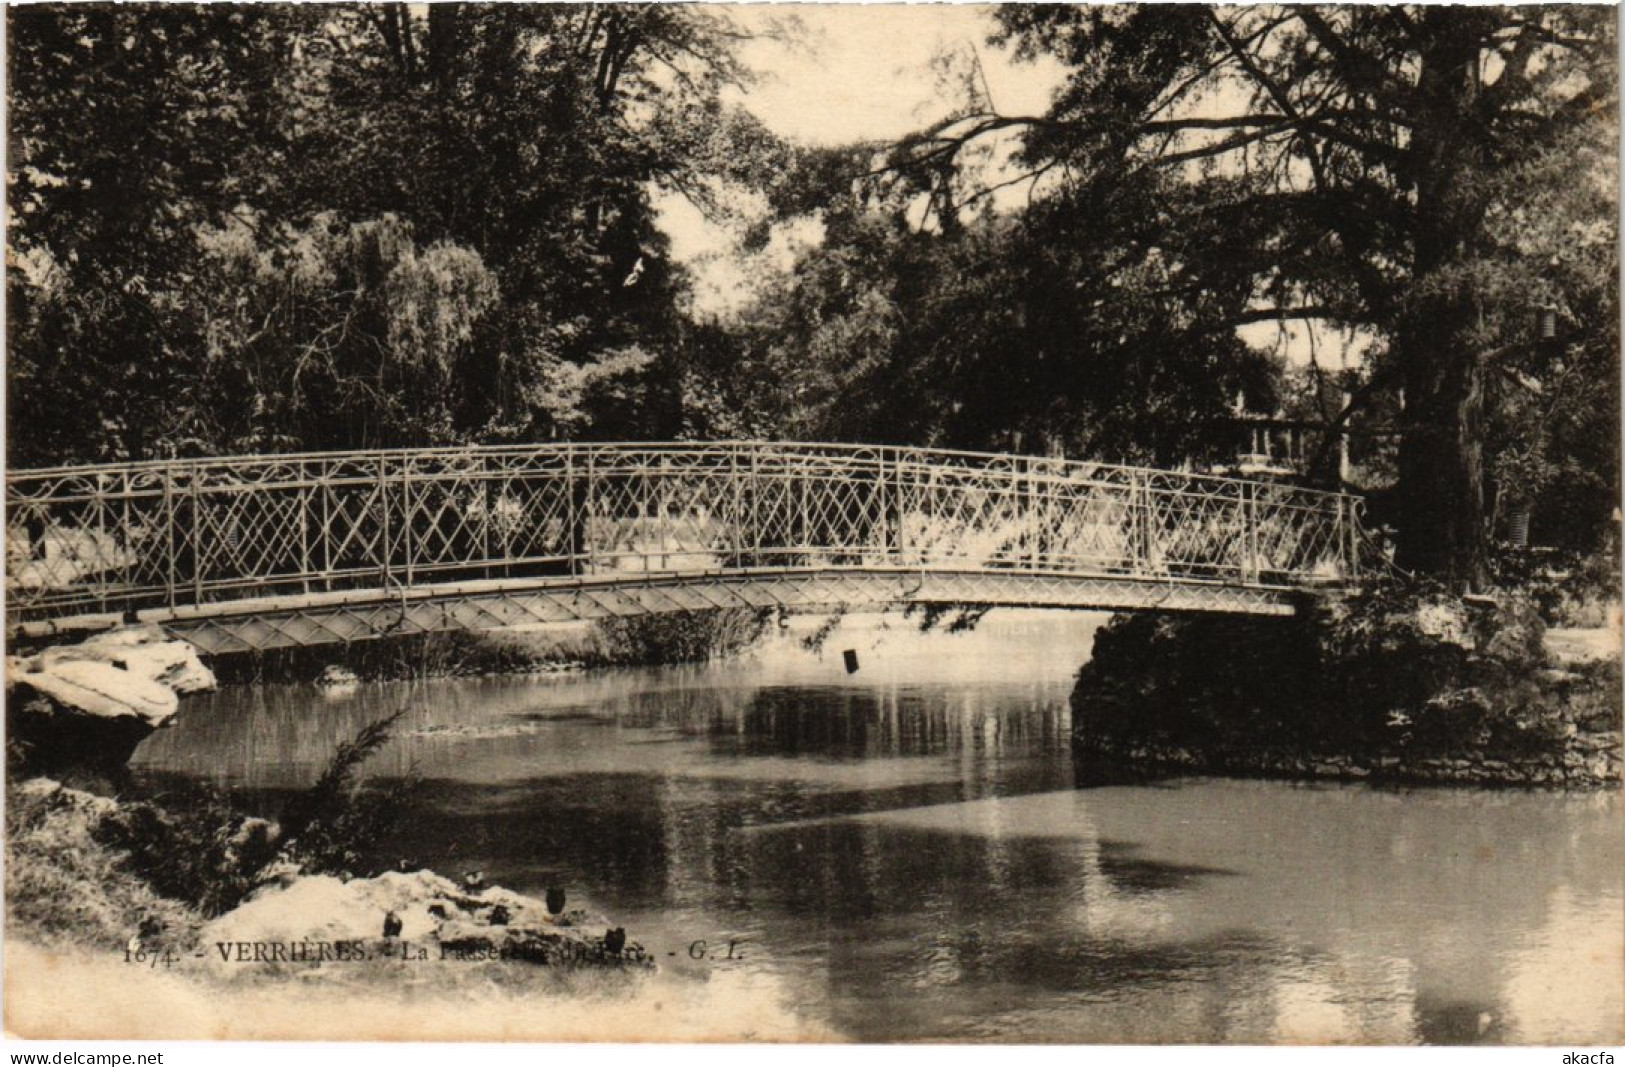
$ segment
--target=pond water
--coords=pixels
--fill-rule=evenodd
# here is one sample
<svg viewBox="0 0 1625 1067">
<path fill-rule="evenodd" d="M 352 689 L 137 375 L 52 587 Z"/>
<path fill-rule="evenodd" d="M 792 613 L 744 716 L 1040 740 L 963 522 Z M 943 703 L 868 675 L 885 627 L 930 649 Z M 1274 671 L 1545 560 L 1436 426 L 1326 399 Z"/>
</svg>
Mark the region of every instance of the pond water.
<svg viewBox="0 0 1625 1067">
<path fill-rule="evenodd" d="M 562 885 L 573 902 L 609 915 L 658 956 L 670 987 L 711 987 L 855 1040 L 1461 1043 L 1591 1043 L 1618 1038 L 1625 1024 L 1625 864 L 1619 796 L 1179 779 L 1149 785 L 1079 788 L 1070 754 L 1068 692 L 1101 616 L 996 611 L 968 634 L 919 633 L 904 618 L 848 617 L 817 653 L 802 646 L 802 621 L 749 658 L 703 667 L 369 685 L 339 694 L 302 686 L 242 687 L 188 700 L 174 726 L 142 745 L 134 769 L 157 789 L 175 775 L 228 787 L 267 812 L 318 773 L 337 743 L 377 717 L 405 707 L 396 736 L 368 767 L 380 776 L 414 775 L 420 784 L 376 858 L 455 873 L 482 869 L 488 881 L 531 894 Z"/>
</svg>

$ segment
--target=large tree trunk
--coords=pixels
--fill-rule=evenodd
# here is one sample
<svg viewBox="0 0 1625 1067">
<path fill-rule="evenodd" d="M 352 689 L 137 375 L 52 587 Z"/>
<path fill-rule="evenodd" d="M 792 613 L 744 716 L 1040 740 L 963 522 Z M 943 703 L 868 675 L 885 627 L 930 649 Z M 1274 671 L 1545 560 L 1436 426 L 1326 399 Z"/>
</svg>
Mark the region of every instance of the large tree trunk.
<svg viewBox="0 0 1625 1067">
<path fill-rule="evenodd" d="M 1483 370 L 1475 331 L 1479 317 L 1466 265 L 1484 209 L 1472 178 L 1478 162 L 1471 111 L 1477 90 L 1478 27 L 1457 8 L 1432 8 L 1422 17 L 1425 42 L 1417 90 L 1418 104 L 1409 152 L 1415 193 L 1414 274 L 1396 337 L 1405 390 L 1399 458 L 1400 566 L 1435 577 L 1462 591 L 1481 588 L 1488 577 L 1483 464 Z"/>
<path fill-rule="evenodd" d="M 1432 329 L 1419 322 L 1411 332 L 1406 346 L 1405 405 L 1398 461 L 1400 502 L 1399 565 L 1435 577 L 1464 592 L 1483 587 L 1487 576 L 1482 447 L 1483 374 L 1461 331 L 1442 324 Z"/>
</svg>

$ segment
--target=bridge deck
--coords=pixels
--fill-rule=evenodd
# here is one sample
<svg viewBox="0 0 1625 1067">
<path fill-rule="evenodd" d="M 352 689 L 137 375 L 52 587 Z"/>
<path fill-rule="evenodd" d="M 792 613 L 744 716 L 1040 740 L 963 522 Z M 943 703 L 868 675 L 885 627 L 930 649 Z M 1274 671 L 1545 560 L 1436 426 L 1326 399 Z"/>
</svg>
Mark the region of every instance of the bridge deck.
<svg viewBox="0 0 1625 1067">
<path fill-rule="evenodd" d="M 1367 547 L 1355 497 L 1270 483 L 1028 457 L 858 446 L 732 442 L 547 446 L 252 457 L 10 472 L 7 481 L 7 625 L 30 634 L 92 627 L 130 616 L 160 622 L 212 651 L 353 640 L 383 634 L 715 607 L 809 609 L 925 603 L 1279 613 L 1291 610 L 1292 594 L 1358 581 Z"/>
</svg>

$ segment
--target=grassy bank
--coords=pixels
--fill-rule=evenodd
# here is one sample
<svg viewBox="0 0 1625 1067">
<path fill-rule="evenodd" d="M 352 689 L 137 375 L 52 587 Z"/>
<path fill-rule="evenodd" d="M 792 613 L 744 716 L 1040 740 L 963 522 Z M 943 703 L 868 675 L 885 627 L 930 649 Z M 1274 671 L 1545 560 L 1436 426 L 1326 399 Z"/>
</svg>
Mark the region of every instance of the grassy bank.
<svg viewBox="0 0 1625 1067">
<path fill-rule="evenodd" d="M 142 934 L 154 948 L 184 952 L 190 948 L 206 916 L 194 905 L 160 893 L 135 870 L 130 852 L 115 842 L 112 824 L 122 817 L 123 807 L 113 800 L 63 788 L 43 778 L 9 786 L 6 799 L 5 888 L 9 936 L 21 935 L 48 947 L 75 945 L 106 952 L 117 951 Z"/>
</svg>

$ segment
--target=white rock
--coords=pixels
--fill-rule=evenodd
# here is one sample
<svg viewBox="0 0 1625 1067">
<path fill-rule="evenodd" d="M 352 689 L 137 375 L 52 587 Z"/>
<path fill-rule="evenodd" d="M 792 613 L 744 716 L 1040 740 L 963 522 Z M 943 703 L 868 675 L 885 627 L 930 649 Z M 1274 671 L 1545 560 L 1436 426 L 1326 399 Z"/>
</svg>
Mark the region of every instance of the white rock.
<svg viewBox="0 0 1625 1067">
<path fill-rule="evenodd" d="M 7 678 L 26 683 L 65 706 L 100 718 L 135 716 L 156 727 L 175 713 L 178 695 L 215 688 L 215 678 L 188 642 L 170 639 L 157 625 L 123 628 L 94 636 L 76 645 L 56 646 L 24 659 L 7 658 Z"/>
<path fill-rule="evenodd" d="M 178 711 L 178 694 L 214 688 L 215 678 L 188 642 L 172 640 L 157 626 L 123 628 L 95 636 L 76 645 L 51 647 L 29 658 L 6 658 L 6 686 L 25 685 L 47 698 L 47 715 L 36 705 L 27 706 L 28 713 L 7 718 L 29 769 L 59 771 L 77 765 L 105 767 L 123 763 L 144 734 L 130 729 L 136 723 L 150 731 L 162 725 Z M 107 723 L 107 731 L 82 732 L 87 723 Z"/>
<path fill-rule="evenodd" d="M 114 799 L 64 787 L 54 779 L 46 777 L 37 777 L 24 780 L 16 789 L 22 798 L 32 800 L 50 799 L 53 803 L 53 810 L 59 813 L 71 813 L 97 820 L 115 815 L 120 811 L 119 803 Z"/>
<path fill-rule="evenodd" d="M 1416 611 L 1416 625 L 1422 633 L 1442 641 L 1470 649 L 1475 646 L 1471 628 L 1465 612 L 1458 603 L 1437 600 L 1420 603 Z"/>
<path fill-rule="evenodd" d="M 186 642 L 172 639 L 157 625 L 122 628 L 94 636 L 76 645 L 47 649 L 34 658 L 38 664 L 75 660 L 95 660 L 123 668 L 134 674 L 161 683 L 181 695 L 213 689 L 216 683 L 213 674 L 200 660 L 194 647 Z"/>
<path fill-rule="evenodd" d="M 64 707 L 101 718 L 137 717 L 155 728 L 174 715 L 178 707 L 178 697 L 174 691 L 161 683 L 106 663 L 89 660 L 53 662 L 41 669 L 14 676 L 14 680 L 26 683 Z"/>
<path fill-rule="evenodd" d="M 287 886 L 272 887 L 205 926 L 199 938 L 204 943 L 243 941 L 252 942 L 286 942 L 308 940 L 333 941 L 377 937 L 381 932 L 383 912 L 362 894 L 356 882 L 347 883 L 333 876 L 303 876 Z"/>
<path fill-rule="evenodd" d="M 316 684 L 326 689 L 343 690 L 347 691 L 357 688 L 360 683 L 359 676 L 352 670 L 341 665 L 334 664 L 326 667 L 318 679 Z"/>
<path fill-rule="evenodd" d="M 211 948 L 210 962 L 221 975 L 246 976 L 258 968 L 244 968 L 236 956 L 235 945 L 305 945 L 363 943 L 374 956 L 390 944 L 432 948 L 449 937 L 481 937 L 499 945 L 512 934 L 546 930 L 589 947 L 593 929 L 608 926 L 600 916 L 590 928 L 561 930 L 559 921 L 547 914 L 544 903 L 494 886 L 472 894 L 429 870 L 387 873 L 372 878 L 347 880 L 325 875 L 301 875 L 259 888 L 249 900 L 204 926 L 199 941 Z M 384 917 L 392 912 L 402 922 L 394 939 L 383 939 Z M 492 909 L 499 904 L 508 912 L 508 925 L 490 926 Z M 283 962 L 297 970 L 310 970 L 308 960 L 262 960 L 262 964 Z"/>
</svg>

